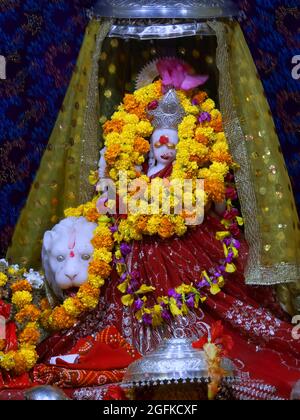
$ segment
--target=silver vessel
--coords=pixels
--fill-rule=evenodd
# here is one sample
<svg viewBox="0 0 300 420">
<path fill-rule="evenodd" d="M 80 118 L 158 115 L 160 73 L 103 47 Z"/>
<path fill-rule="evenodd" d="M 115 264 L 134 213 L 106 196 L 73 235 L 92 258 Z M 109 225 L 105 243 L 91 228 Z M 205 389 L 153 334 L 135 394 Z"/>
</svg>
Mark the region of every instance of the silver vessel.
<svg viewBox="0 0 300 420">
<path fill-rule="evenodd" d="M 192 340 L 183 338 L 173 338 L 175 339 L 164 340 L 155 351 L 150 353 L 141 359 L 131 364 L 127 370 L 123 381 L 128 384 L 132 384 L 136 386 L 155 385 L 162 384 L 194 382 L 203 382 L 209 379 L 208 366 L 204 352 L 192 347 Z M 234 365 L 229 359 L 223 358 L 222 365 L 228 376 L 232 378 L 234 375 Z"/>
</svg>

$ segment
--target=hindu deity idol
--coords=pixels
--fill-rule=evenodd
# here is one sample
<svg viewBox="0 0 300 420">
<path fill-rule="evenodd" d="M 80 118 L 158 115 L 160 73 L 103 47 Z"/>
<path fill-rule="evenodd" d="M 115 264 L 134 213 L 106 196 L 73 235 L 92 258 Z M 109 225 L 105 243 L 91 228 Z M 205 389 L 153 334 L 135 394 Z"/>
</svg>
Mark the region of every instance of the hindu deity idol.
<svg viewBox="0 0 300 420">
<path fill-rule="evenodd" d="M 222 116 L 205 91 L 198 89 L 208 78 L 193 74 L 189 66 L 177 60 L 169 59 L 158 61 L 155 80 L 138 88 L 134 94 L 125 96 L 124 101 L 109 121 L 103 125 L 105 144 L 99 163 L 99 179 L 108 177 L 116 184 L 119 198 L 124 192 L 120 187 L 124 173 L 131 184 L 138 179 L 144 182 L 143 190 L 138 193 L 139 209 L 136 213 L 120 214 L 111 212 L 107 191 L 101 189 L 101 179 L 97 181 L 96 195 L 91 202 L 66 211 L 66 216 L 83 217 L 90 223 L 83 246 L 83 257 L 76 262 L 78 271 L 86 274 L 86 283 L 80 286 L 77 295 L 62 302 L 62 308 L 75 325 L 40 344 L 41 360 L 47 363 L 59 356 L 64 357 L 76 352 L 78 343 L 90 342 L 90 337 L 107 327 L 116 328 L 130 345 L 142 355 L 153 349 L 164 339 L 172 337 L 198 338 L 205 335 L 214 322 L 222 320 L 226 332 L 232 337 L 234 344 L 229 355 L 242 375 L 260 380 L 263 387 L 276 389 L 278 396 L 288 396 L 294 383 L 300 378 L 299 342 L 293 339 L 289 318 L 278 302 L 273 288 L 246 286 L 245 277 L 249 248 L 244 235 L 235 186 L 234 172 L 237 168 L 228 146 L 222 123 Z M 191 216 L 191 210 L 176 212 L 181 190 L 180 181 L 189 179 L 195 181 L 199 178 L 205 182 L 202 193 L 204 214 L 203 222 L 189 227 L 187 221 Z M 69 269 L 79 251 L 75 246 L 74 228 L 62 241 L 67 254 L 53 251 L 51 246 L 59 248 L 60 243 L 55 243 L 56 233 L 46 235 L 44 241 L 44 266 L 56 256 L 55 267 L 63 263 Z M 67 289 L 69 285 L 58 275 L 49 273 L 48 280 L 61 299 L 60 289 Z M 155 214 L 151 213 L 151 198 L 148 194 L 153 185 L 161 187 L 157 194 L 162 205 Z M 79 286 L 76 282 L 77 273 L 65 271 L 64 278 L 71 287 Z M 196 203 L 197 191 L 192 182 L 192 187 L 181 195 Z M 171 212 L 165 214 L 163 204 L 166 191 L 171 204 Z M 136 191 L 130 184 L 126 204 L 135 196 Z"/>
</svg>

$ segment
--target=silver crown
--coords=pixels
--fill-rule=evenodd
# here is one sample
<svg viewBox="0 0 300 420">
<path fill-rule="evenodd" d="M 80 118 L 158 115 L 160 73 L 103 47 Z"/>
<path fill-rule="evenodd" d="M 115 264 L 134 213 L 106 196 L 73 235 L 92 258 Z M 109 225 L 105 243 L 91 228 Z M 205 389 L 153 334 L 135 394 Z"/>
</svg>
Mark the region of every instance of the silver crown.
<svg viewBox="0 0 300 420">
<path fill-rule="evenodd" d="M 155 128 L 177 129 L 179 124 L 181 123 L 185 115 L 185 111 L 180 102 L 176 92 L 173 88 L 166 93 L 160 101 L 158 107 L 154 110 L 148 111 L 148 114 L 153 117 L 152 124 Z"/>
</svg>

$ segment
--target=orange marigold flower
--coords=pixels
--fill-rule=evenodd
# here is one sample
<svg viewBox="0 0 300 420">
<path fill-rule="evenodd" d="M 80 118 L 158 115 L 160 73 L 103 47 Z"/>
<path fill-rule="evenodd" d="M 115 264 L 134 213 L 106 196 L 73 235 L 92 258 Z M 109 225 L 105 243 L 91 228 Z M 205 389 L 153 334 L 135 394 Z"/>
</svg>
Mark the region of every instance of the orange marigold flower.
<svg viewBox="0 0 300 420">
<path fill-rule="evenodd" d="M 26 280 L 19 280 L 11 286 L 11 289 L 13 293 L 20 291 L 26 291 L 30 292 L 32 291 L 32 287 L 30 283 Z"/>
<path fill-rule="evenodd" d="M 190 157 L 190 161 L 195 162 L 199 163 L 197 164 L 203 164 L 201 163 L 207 162 L 208 158 L 207 156 L 203 156 L 191 155 Z"/>
<path fill-rule="evenodd" d="M 133 94 L 126 94 L 124 100 L 124 107 L 127 112 L 133 114 L 135 114 L 140 120 L 147 119 L 147 116 L 144 105 L 138 102 Z"/>
<path fill-rule="evenodd" d="M 40 307 L 42 311 L 44 311 L 48 309 L 50 309 L 50 305 L 48 299 L 46 298 L 42 298 L 44 299 L 41 299 L 40 303 Z"/>
<path fill-rule="evenodd" d="M 230 153 L 226 151 L 227 152 L 220 153 L 222 152 L 211 152 L 210 155 L 210 160 L 213 161 L 222 163 L 226 163 L 229 165 L 230 165 L 234 162 Z"/>
<path fill-rule="evenodd" d="M 117 119 L 115 120 L 110 120 L 106 122 L 103 126 L 104 134 L 108 134 L 112 132 L 114 132 L 121 133 L 125 124 L 125 122 L 121 120 L 117 120 Z"/>
<path fill-rule="evenodd" d="M 154 88 L 155 92 L 158 97 L 162 96 L 163 92 L 163 89 L 162 80 L 157 80 L 159 81 L 154 82 Z"/>
<path fill-rule="evenodd" d="M 210 127 L 212 127 L 213 128 L 215 132 L 222 132 L 223 130 L 222 116 L 221 118 L 220 114 L 217 118 L 213 119 L 210 123 Z"/>
<path fill-rule="evenodd" d="M 92 239 L 92 241 L 91 242 L 95 249 L 96 248 L 102 248 L 102 247 L 106 248 L 110 250 L 113 248 L 114 242 L 112 237 L 108 235 L 103 236 L 97 235 Z"/>
<path fill-rule="evenodd" d="M 141 154 L 145 154 L 149 152 L 150 148 L 149 142 L 142 137 L 137 137 L 134 142 L 134 150 L 140 153 Z"/>
<path fill-rule="evenodd" d="M 158 234 L 163 238 L 169 238 L 174 235 L 175 231 L 174 225 L 171 222 L 167 217 L 163 217 L 165 218 L 162 218 L 161 223 L 158 229 Z"/>
<path fill-rule="evenodd" d="M 95 297 L 98 297 L 100 292 L 99 289 L 96 288 L 92 286 L 88 283 L 86 283 L 81 286 L 80 287 L 78 293 L 78 298 L 80 299 L 83 295 L 87 295 Z"/>
<path fill-rule="evenodd" d="M 208 94 L 205 92 L 204 91 L 200 91 L 197 95 L 195 95 L 193 99 L 200 105 L 201 104 L 208 98 Z"/>
<path fill-rule="evenodd" d="M 111 271 L 111 266 L 105 262 L 103 261 L 95 260 L 91 262 L 89 266 L 89 274 L 95 275 L 99 276 L 103 278 L 107 278 L 110 275 Z"/>
<path fill-rule="evenodd" d="M 27 364 L 26 359 L 23 355 L 18 352 L 15 352 L 13 357 L 14 361 L 14 366 L 15 364 L 13 371 L 17 377 L 18 376 L 21 375 L 27 371 Z"/>
<path fill-rule="evenodd" d="M 197 130 L 196 130 L 196 134 L 195 139 L 200 143 L 204 145 L 208 145 L 209 144 L 209 140 L 205 135 L 198 133 L 197 134 Z"/>
<path fill-rule="evenodd" d="M 16 315 L 16 321 L 20 323 L 22 323 L 26 321 L 33 321 L 31 322 L 37 321 L 40 315 L 41 315 L 41 311 L 34 305 L 30 304 L 31 305 L 27 305 L 19 311 Z"/>
<path fill-rule="evenodd" d="M 225 200 L 225 186 L 223 182 L 216 180 L 211 180 L 207 179 L 206 181 L 205 179 L 205 190 L 211 199 L 215 202 L 221 202 Z"/>
<path fill-rule="evenodd" d="M 58 331 L 70 328 L 75 324 L 76 320 L 76 319 L 67 314 L 65 310 L 61 305 L 60 307 L 56 307 L 53 311 L 49 319 L 49 322 L 51 329 Z"/>
<path fill-rule="evenodd" d="M 105 158 L 108 164 L 112 165 L 115 161 L 119 154 L 121 150 L 121 149 L 120 145 L 116 144 L 109 146 L 105 154 Z"/>
<path fill-rule="evenodd" d="M 90 222 L 97 222 L 98 218 L 99 220 L 100 215 L 97 209 L 96 208 L 92 208 L 87 211 L 85 215 L 86 219 Z"/>
<path fill-rule="evenodd" d="M 6 340 L 2 339 L 0 341 L 0 351 L 3 351 L 5 349 L 6 345 Z"/>
<path fill-rule="evenodd" d="M 38 329 L 34 326 L 29 324 L 20 334 L 19 336 L 19 340 L 21 344 L 27 344 L 36 345 L 38 342 L 40 338 L 40 333 Z"/>
<path fill-rule="evenodd" d="M 42 313 L 39 321 L 41 325 L 44 329 L 49 330 L 50 328 L 50 317 L 52 313 L 52 310 L 50 309 L 45 309 Z"/>
<path fill-rule="evenodd" d="M 148 218 L 147 216 L 141 216 L 137 219 L 135 227 L 138 232 L 144 232 L 147 226 Z"/>
</svg>

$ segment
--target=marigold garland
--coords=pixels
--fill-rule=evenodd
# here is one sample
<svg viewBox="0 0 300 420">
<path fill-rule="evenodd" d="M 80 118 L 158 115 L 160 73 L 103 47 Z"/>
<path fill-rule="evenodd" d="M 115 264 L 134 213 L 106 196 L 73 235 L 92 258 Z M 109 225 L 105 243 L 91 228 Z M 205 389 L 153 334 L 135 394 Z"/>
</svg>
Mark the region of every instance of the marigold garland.
<svg viewBox="0 0 300 420">
<path fill-rule="evenodd" d="M 140 283 L 137 273 L 128 273 L 125 261 L 130 249 L 127 244 L 134 240 L 140 240 L 145 235 L 158 235 L 164 239 L 185 234 L 187 230 L 187 219 L 194 215 L 186 212 L 179 214 L 167 214 L 164 207 L 167 197 L 171 198 L 171 210 L 178 204 L 178 197 L 174 192 L 182 180 L 189 179 L 195 180 L 200 178 L 204 180 L 204 203 L 207 207 L 210 202 L 221 202 L 225 199 L 226 189 L 226 177 L 234 166 L 223 130 L 221 113 L 215 108 L 215 104 L 204 91 L 194 94 L 178 90 L 177 94 L 186 114 L 178 129 L 179 139 L 176 158 L 171 177 L 167 179 L 156 178 L 150 183 L 150 179 L 137 169 L 143 164 L 150 149 L 148 140 L 154 131 L 147 110 L 156 106 L 163 95 L 162 81 L 157 81 L 125 97 L 124 101 L 103 128 L 106 148 L 105 155 L 107 166 L 107 174 L 114 182 L 122 195 L 120 173 L 125 173 L 128 179 L 132 181 L 129 202 L 136 191 L 134 181 L 144 180 L 145 188 L 138 202 L 139 210 L 122 219 L 115 226 L 113 218 L 99 214 L 96 205 L 99 195 L 90 202 L 73 209 L 66 209 L 65 216 L 77 217 L 84 216 L 88 221 L 98 223 L 92 241 L 94 252 L 88 271 L 88 281 L 80 287 L 76 296 L 68 298 L 60 305 L 51 310 L 46 300 L 42 300 L 36 305 L 33 301 L 33 292 L 30 283 L 21 276 L 25 273 L 13 267 L 9 267 L 5 273 L 0 272 L 0 288 L 6 287 L 10 276 L 19 276 L 10 286 L 12 296 L 11 301 L 16 311 L 15 320 L 20 324 L 18 340 L 18 350 L 5 352 L 5 341 L 0 341 L 0 368 L 18 375 L 31 369 L 37 361 L 36 346 L 40 338 L 40 329 L 58 331 L 72 327 L 84 312 L 95 309 L 99 301 L 100 290 L 111 273 L 113 260 L 121 281 L 119 289 L 122 294 L 122 303 L 126 306 L 134 306 L 137 319 L 155 327 L 173 317 L 186 315 L 190 309 L 198 307 L 205 300 L 204 287 L 214 294 L 219 292 L 224 283 L 224 275 L 235 271 L 234 259 L 238 257 L 238 241 L 231 236 L 232 231 L 236 231 L 235 226 L 243 222 L 234 211 L 229 198 L 227 202 L 227 216 L 223 221 L 225 231 L 218 233 L 217 237 L 224 245 L 224 260 L 222 268 L 216 267 L 213 276 L 203 271 L 200 279 L 196 279 L 194 284 L 182 284 L 166 296 L 161 296 L 153 306 L 147 306 L 147 295 L 153 292 L 155 288 Z M 151 214 L 148 199 L 151 188 L 157 188 L 160 210 L 159 214 Z M 185 196 L 195 202 L 195 184 Z M 93 172 L 90 179 L 93 184 L 99 181 Z"/>
</svg>

